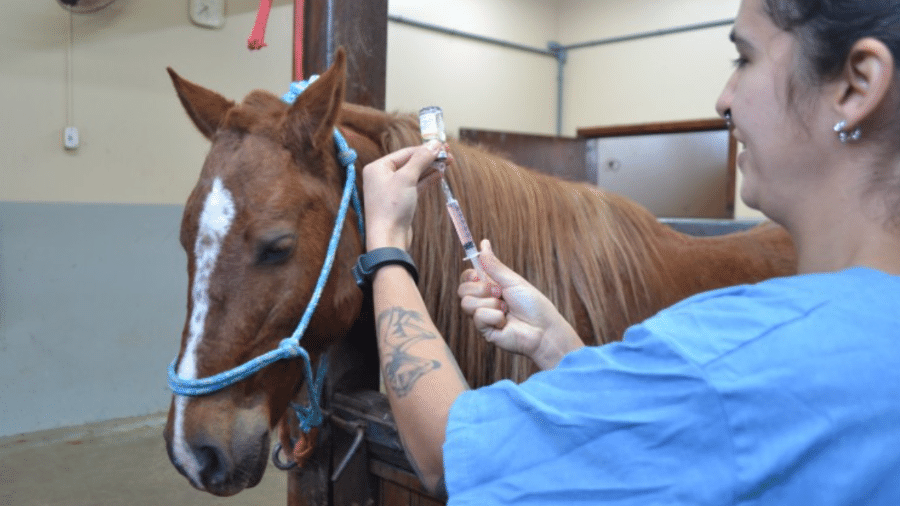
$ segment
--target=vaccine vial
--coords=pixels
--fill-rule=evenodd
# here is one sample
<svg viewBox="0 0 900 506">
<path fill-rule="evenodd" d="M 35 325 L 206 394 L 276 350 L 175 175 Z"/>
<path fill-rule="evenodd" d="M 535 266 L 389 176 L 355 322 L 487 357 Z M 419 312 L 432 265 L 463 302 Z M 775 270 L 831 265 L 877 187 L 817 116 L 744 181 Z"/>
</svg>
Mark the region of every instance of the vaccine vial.
<svg viewBox="0 0 900 506">
<path fill-rule="evenodd" d="M 443 146 L 446 142 L 446 136 L 443 118 L 442 109 L 436 106 L 431 106 L 420 109 L 419 116 L 420 131 L 423 143 L 427 143 L 433 140 L 437 140 Z M 441 150 L 438 154 L 436 161 L 442 166 L 448 157 L 442 146 Z"/>
</svg>

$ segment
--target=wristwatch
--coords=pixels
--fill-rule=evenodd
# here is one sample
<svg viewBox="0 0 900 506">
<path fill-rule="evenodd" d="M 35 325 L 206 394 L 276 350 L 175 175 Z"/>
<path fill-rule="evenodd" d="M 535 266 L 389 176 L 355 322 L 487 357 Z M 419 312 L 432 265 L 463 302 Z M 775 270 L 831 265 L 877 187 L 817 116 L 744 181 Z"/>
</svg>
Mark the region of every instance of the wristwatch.
<svg viewBox="0 0 900 506">
<path fill-rule="evenodd" d="M 410 274 L 415 282 L 418 283 L 418 274 L 417 269 L 412 259 L 408 253 L 402 249 L 393 247 L 385 247 L 372 250 L 359 256 L 357 263 L 351 270 L 358 286 L 362 289 L 370 288 L 374 274 L 380 268 L 387 265 L 402 265 Z"/>
</svg>

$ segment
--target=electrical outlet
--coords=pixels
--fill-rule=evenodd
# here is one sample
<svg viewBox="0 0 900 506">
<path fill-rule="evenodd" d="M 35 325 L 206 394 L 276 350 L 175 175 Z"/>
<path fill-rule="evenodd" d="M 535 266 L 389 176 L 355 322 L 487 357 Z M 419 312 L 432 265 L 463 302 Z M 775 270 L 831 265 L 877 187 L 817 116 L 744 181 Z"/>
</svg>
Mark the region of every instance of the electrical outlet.
<svg viewBox="0 0 900 506">
<path fill-rule="evenodd" d="M 65 128 L 63 135 L 63 142 L 65 149 L 70 150 L 76 150 L 79 146 L 79 133 L 77 127 L 70 126 Z"/>
</svg>

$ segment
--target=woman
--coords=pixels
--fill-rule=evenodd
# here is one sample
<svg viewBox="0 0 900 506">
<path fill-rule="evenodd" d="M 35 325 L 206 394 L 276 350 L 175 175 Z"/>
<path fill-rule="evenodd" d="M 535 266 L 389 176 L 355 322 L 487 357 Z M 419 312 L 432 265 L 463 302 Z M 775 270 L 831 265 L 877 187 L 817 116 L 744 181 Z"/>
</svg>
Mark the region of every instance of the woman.
<svg viewBox="0 0 900 506">
<path fill-rule="evenodd" d="M 731 37 L 739 53 L 735 71 L 716 105 L 744 147 L 737 163 L 744 174 L 743 199 L 791 231 L 799 257 L 800 275 L 696 295 L 627 330 L 622 342 L 600 347 L 583 347 L 571 327 L 539 292 L 495 258 L 487 242 L 482 244 L 486 281 L 468 270 L 458 290 L 464 307 L 487 339 L 504 348 L 530 356 L 544 370 L 519 386 L 507 381 L 470 392 L 430 319 L 403 261 L 379 269 L 372 275 L 379 344 L 390 401 L 409 455 L 425 484 L 438 489 L 444 476 L 451 504 L 572 504 L 580 502 L 626 504 L 900 504 L 900 276 L 900 73 L 900 0 L 742 0 Z M 367 249 L 408 246 L 417 184 L 440 146 L 401 150 L 365 167 Z"/>
</svg>

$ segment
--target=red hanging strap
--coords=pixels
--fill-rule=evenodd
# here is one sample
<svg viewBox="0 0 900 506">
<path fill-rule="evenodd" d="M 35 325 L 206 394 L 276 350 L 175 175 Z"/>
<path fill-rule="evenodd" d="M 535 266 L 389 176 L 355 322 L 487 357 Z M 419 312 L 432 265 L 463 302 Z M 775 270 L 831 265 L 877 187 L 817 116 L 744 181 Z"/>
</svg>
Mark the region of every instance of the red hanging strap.
<svg viewBox="0 0 900 506">
<path fill-rule="evenodd" d="M 272 0 L 260 0 L 259 8 L 257 13 L 256 20 L 251 33 L 247 41 L 248 49 L 253 50 L 257 50 L 261 49 L 267 45 L 264 40 L 267 21 L 271 8 Z"/>
</svg>

